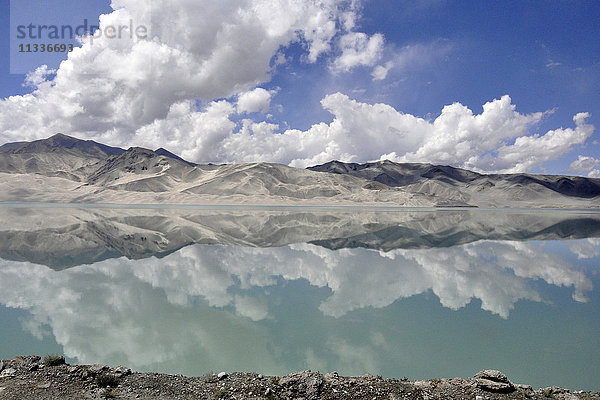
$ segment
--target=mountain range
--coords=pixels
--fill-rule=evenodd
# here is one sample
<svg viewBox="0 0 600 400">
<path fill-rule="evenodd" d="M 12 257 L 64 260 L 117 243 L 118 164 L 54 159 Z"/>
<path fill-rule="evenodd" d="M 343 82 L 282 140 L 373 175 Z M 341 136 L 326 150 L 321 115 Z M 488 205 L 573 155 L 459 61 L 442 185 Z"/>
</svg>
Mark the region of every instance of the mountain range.
<svg viewBox="0 0 600 400">
<path fill-rule="evenodd" d="M 482 174 L 459 168 L 421 163 L 398 163 L 383 161 L 360 164 L 335 161 L 303 169 L 272 163 L 201 165 L 189 162 L 163 148 L 152 150 L 136 147 L 125 149 L 59 134 L 46 139 L 5 144 L 0 147 L 0 202 L 118 203 L 127 204 L 311 205 L 316 206 L 347 205 L 362 206 L 449 207 L 597 208 L 600 204 L 600 179 L 555 175 L 513 174 Z"/>
</svg>

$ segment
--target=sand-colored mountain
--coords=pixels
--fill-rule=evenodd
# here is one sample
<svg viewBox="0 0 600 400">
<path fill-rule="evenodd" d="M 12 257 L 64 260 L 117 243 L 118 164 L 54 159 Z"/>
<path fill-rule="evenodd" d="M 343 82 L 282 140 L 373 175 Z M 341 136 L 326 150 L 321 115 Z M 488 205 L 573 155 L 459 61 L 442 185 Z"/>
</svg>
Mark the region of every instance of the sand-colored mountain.
<svg viewBox="0 0 600 400">
<path fill-rule="evenodd" d="M 279 164 L 263 163 L 212 165 L 199 165 L 188 162 L 162 148 L 155 151 L 136 147 L 126 150 L 59 134 L 47 139 L 30 142 L 11 143 L 0 146 L 0 202 L 52 202 L 156 204 L 306 205 L 329 206 L 333 205 L 422 207 L 449 206 L 532 208 L 597 208 L 600 204 L 600 179 L 551 175 L 513 174 L 481 174 L 453 167 L 427 164 L 403 164 L 386 161 L 362 164 L 343 163 L 335 161 L 306 169 L 294 168 Z"/>
</svg>

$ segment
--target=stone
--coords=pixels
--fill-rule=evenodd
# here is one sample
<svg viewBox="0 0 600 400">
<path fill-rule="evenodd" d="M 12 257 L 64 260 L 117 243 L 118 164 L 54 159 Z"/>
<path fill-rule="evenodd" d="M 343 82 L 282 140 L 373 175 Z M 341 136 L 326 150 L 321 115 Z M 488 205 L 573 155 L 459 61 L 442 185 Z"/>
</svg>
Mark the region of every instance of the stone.
<svg viewBox="0 0 600 400">
<path fill-rule="evenodd" d="M 476 378 L 486 379 L 498 382 L 508 383 L 509 381 L 508 377 L 504 374 L 501 372 L 497 370 L 483 370 L 475 374 L 474 378 L 478 379 Z"/>
<path fill-rule="evenodd" d="M 531 385 L 521 384 L 515 384 L 515 387 L 520 390 L 527 391 L 533 391 L 533 387 Z"/>
<path fill-rule="evenodd" d="M 265 396 L 268 396 L 273 394 L 273 390 L 271 388 L 267 388 L 265 392 Z"/>
<path fill-rule="evenodd" d="M 4 368 L 4 362 L 0 360 L 0 373 Z"/>
<path fill-rule="evenodd" d="M 503 393 L 509 393 L 515 391 L 516 389 L 513 383 L 509 381 L 508 377 L 500 371 L 494 370 L 484 370 L 477 373 L 474 377 L 475 382 L 477 387 L 483 390 L 492 392 Z"/>
<path fill-rule="evenodd" d="M 452 379 L 451 378 L 450 383 L 453 385 L 460 386 L 467 385 L 468 383 L 468 381 L 464 379 L 459 377 L 456 377 Z"/>
<path fill-rule="evenodd" d="M 121 377 L 131 375 L 132 372 L 131 369 L 127 368 L 123 366 L 119 366 L 114 369 L 114 375 L 120 378 Z"/>
<path fill-rule="evenodd" d="M 229 375 L 225 372 L 221 372 L 217 374 L 217 378 L 220 380 L 226 379 L 228 376 Z"/>
<path fill-rule="evenodd" d="M 482 396 L 478 396 L 480 395 L 476 396 L 476 400 L 484 400 L 484 397 Z"/>
<path fill-rule="evenodd" d="M 15 376 L 16 372 L 17 372 L 16 369 L 12 368 L 4 368 L 0 374 L 0 378 L 9 377 Z"/>
<path fill-rule="evenodd" d="M 105 365 L 96 364 L 88 367 L 88 372 L 91 374 L 95 375 L 100 373 L 104 371 L 109 369 L 109 367 Z"/>
<path fill-rule="evenodd" d="M 300 392 L 306 394 L 306 398 L 310 400 L 319 398 L 321 388 L 323 384 L 323 377 L 318 373 L 307 371 L 291 374 L 281 378 L 279 381 L 280 385 L 297 385 Z"/>
<path fill-rule="evenodd" d="M 327 382 L 331 384 L 335 383 L 339 380 L 339 376 L 337 372 L 338 371 L 334 371 L 323 375 L 323 377 L 325 380 Z"/>
<path fill-rule="evenodd" d="M 39 368 L 39 364 L 37 363 L 33 363 L 35 364 L 31 364 L 28 369 L 30 372 L 37 371 Z"/>
<path fill-rule="evenodd" d="M 265 377 L 261 374 L 260 373 L 257 377 L 259 380 L 264 378 Z"/>
<path fill-rule="evenodd" d="M 552 393 L 555 394 L 562 394 L 569 393 L 569 390 L 561 387 L 556 386 L 552 386 Z"/>
</svg>

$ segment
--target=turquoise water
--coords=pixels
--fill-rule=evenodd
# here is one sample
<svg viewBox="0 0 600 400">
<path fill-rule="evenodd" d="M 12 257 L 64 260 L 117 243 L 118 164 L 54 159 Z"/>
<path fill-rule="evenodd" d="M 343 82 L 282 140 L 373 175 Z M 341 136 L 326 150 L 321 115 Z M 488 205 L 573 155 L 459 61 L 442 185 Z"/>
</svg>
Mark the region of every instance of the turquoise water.
<svg viewBox="0 0 600 400">
<path fill-rule="evenodd" d="M 458 211 L 405 213 L 301 213 L 238 211 L 233 215 L 196 214 L 191 210 L 156 214 L 151 209 L 134 215 L 104 214 L 99 210 L 63 209 L 65 224 L 60 223 L 61 215 L 42 208 L 32 209 L 0 209 L 5 221 L 18 221 L 0 230 L 0 359 L 17 355 L 63 353 L 73 362 L 124 365 L 141 370 L 200 375 L 210 371 L 253 371 L 265 374 L 283 374 L 308 369 L 351 375 L 371 374 L 402 378 L 468 377 L 485 368 L 501 369 L 511 380 L 540 387 L 557 385 L 573 389 L 600 390 L 600 297 L 599 293 L 600 215 L 590 212 L 539 213 Z"/>
</svg>

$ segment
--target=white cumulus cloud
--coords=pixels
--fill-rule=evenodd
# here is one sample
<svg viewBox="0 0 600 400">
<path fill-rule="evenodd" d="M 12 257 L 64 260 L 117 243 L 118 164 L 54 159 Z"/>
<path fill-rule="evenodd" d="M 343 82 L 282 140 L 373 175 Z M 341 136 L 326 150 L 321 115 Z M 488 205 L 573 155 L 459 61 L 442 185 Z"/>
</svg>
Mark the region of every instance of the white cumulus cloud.
<svg viewBox="0 0 600 400">
<path fill-rule="evenodd" d="M 339 45 L 341 50 L 341 55 L 334 61 L 333 68 L 336 71 L 341 71 L 346 72 L 357 66 L 372 66 L 381 58 L 384 47 L 384 38 L 382 34 L 375 34 L 369 37 L 367 34 L 360 32 L 352 32 L 341 36 Z"/>
<path fill-rule="evenodd" d="M 289 129 L 277 134 L 277 125 L 269 124 L 269 129 L 256 130 L 258 124 L 246 124 L 244 130 L 239 132 L 232 130 L 212 152 L 222 162 L 251 162 L 259 159 L 304 167 L 336 159 L 348 162 L 361 162 L 380 159 L 388 159 L 401 162 L 428 162 L 446 164 L 482 171 L 520 172 L 530 170 L 569 152 L 574 145 L 583 143 L 592 134 L 594 127 L 585 122 L 587 114 L 579 114 L 574 117 L 576 128 L 563 128 L 549 131 L 543 135 L 529 133 L 541 120 L 545 113 L 520 114 L 508 95 L 486 103 L 481 114 L 475 114 L 464 105 L 457 103 L 444 107 L 440 115 L 432 121 L 401 112 L 386 104 L 369 104 L 356 101 L 341 93 L 327 95 L 321 102 L 323 107 L 335 117 L 330 124 L 317 123 L 305 131 Z"/>
<path fill-rule="evenodd" d="M 591 172 L 596 167 L 600 164 L 600 160 L 598 160 L 592 157 L 579 155 L 577 160 L 573 161 L 570 165 L 568 169 L 568 173 L 582 174 Z"/>
<path fill-rule="evenodd" d="M 345 26 L 357 16 L 348 0 L 274 0 L 244 0 L 232 2 L 173 0 L 166 6 L 162 3 L 139 0 L 113 0 L 111 5 L 113 12 L 100 16 L 101 30 L 109 26 L 135 25 L 147 27 L 149 34 L 145 37 L 125 35 L 119 39 L 105 37 L 83 38 L 82 48 L 75 48 L 61 64 L 52 80 L 47 82 L 48 70 L 40 69 L 29 75 L 27 84 L 36 86 L 31 94 L 0 99 L 0 130 L 3 142 L 43 138 L 58 132 L 65 132 L 79 137 L 97 139 L 116 145 L 140 145 L 155 140 L 140 135 L 149 131 L 145 127 L 168 117 L 174 105 L 200 100 L 206 104 L 215 99 L 231 97 L 252 89 L 271 78 L 273 59 L 290 44 L 300 41 L 308 53 L 307 61 L 314 62 L 321 54 L 329 52 L 335 36 L 342 33 L 337 26 Z"/>
<path fill-rule="evenodd" d="M 237 111 L 240 113 L 249 113 L 260 112 L 264 113 L 268 112 L 270 106 L 271 96 L 270 92 L 262 88 L 257 88 L 253 90 L 243 93 L 238 96 L 237 107 Z"/>
</svg>

